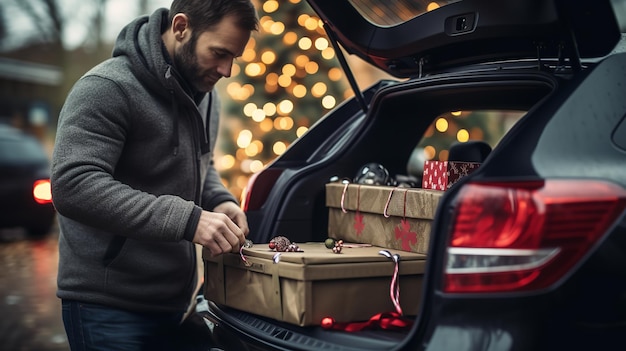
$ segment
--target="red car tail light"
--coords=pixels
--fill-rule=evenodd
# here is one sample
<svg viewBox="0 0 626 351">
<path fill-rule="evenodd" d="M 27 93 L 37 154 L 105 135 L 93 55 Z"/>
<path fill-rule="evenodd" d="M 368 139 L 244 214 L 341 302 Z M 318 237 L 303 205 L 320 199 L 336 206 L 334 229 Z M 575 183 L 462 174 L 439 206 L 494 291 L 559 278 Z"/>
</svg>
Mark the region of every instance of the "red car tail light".
<svg viewBox="0 0 626 351">
<path fill-rule="evenodd" d="M 443 291 L 453 293 L 484 292 L 527 291 L 545 288 L 562 278 L 598 240 L 626 207 L 626 190 L 614 184 L 590 180 L 545 180 L 547 181 L 504 183 L 469 183 L 460 191 L 447 252 Z"/>
<path fill-rule="evenodd" d="M 257 210 L 264 204 L 271 190 L 282 171 L 281 169 L 266 169 L 252 175 L 248 181 L 247 187 L 242 193 L 242 202 L 241 206 L 244 211 Z"/>
<path fill-rule="evenodd" d="M 36 202 L 40 204 L 47 204 L 52 202 L 51 184 L 49 179 L 44 179 L 42 180 L 38 180 L 34 182 L 33 187 L 33 197 Z"/>
</svg>

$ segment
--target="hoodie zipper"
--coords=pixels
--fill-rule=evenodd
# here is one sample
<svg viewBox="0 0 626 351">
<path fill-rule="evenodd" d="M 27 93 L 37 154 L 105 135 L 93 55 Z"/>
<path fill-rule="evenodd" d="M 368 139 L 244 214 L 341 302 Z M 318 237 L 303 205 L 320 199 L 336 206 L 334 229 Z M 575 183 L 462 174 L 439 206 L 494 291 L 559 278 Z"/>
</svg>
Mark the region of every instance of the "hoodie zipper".
<svg viewBox="0 0 626 351">
<path fill-rule="evenodd" d="M 188 119 L 189 119 L 192 129 L 193 147 L 195 156 L 194 159 L 194 175 L 196 186 L 195 202 L 197 204 L 201 203 L 201 199 L 203 186 L 202 181 L 201 172 L 203 145 L 203 139 L 208 142 L 208 134 L 203 137 L 204 131 L 206 128 L 200 128 L 200 125 L 203 125 L 202 120 L 201 111 L 194 102 L 195 109 L 190 113 L 185 114 Z M 196 279 L 200 280 L 200 275 L 197 268 L 197 260 L 196 245 L 194 244 L 190 246 L 192 261 L 192 273 L 189 278 L 187 284 L 195 293 L 196 289 Z M 207 113 L 207 129 L 208 128 L 210 109 L 210 104 Z M 193 101 L 194 100 L 188 97 L 187 98 Z M 178 128 L 176 128 L 176 132 L 178 133 Z M 213 95 L 209 94 L 209 98 Z"/>
<path fill-rule="evenodd" d="M 209 124 L 210 104 L 213 100 L 209 100 L 209 106 L 207 110 L 207 128 L 199 128 L 198 121 L 202 122 L 201 112 L 194 100 L 189 95 L 185 93 L 186 98 L 195 108 L 193 112 L 187 107 L 184 108 L 188 111 L 184 114 L 188 119 L 191 125 L 191 133 L 193 141 L 194 161 L 194 176 L 196 185 L 195 202 L 197 204 L 201 202 L 202 189 L 201 176 L 201 160 L 203 145 L 201 139 L 209 139 L 208 128 Z M 173 140 L 172 145 L 174 149 L 174 156 L 178 155 L 179 141 L 179 130 L 178 121 L 181 108 L 175 93 L 173 86 L 169 91 L 172 100 L 173 116 Z M 196 291 L 195 281 L 200 278 L 197 269 L 197 262 L 196 245 L 192 243 L 190 246 L 192 261 L 192 273 L 188 278 L 187 286 L 194 292 Z M 173 79 L 180 87 L 180 84 L 173 75 L 172 69 L 170 66 L 166 73 L 166 79 Z M 199 131 L 203 131 L 207 130 L 205 138 L 201 138 Z M 212 93 L 209 93 L 209 98 L 212 98 Z"/>
</svg>

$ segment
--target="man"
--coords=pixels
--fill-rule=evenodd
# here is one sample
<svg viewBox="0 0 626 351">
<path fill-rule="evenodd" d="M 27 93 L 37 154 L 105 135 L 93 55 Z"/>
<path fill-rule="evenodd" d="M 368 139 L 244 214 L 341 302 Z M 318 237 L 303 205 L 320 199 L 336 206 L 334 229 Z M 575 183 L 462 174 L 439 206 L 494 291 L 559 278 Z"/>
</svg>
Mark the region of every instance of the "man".
<svg viewBox="0 0 626 351">
<path fill-rule="evenodd" d="M 233 59 L 241 55 L 253 31 L 258 29 L 257 13 L 250 0 L 174 0 L 169 11 L 162 9 L 133 21 L 122 30 L 115 44 L 112 57 L 91 70 L 78 81 L 69 94 L 60 115 L 52 165 L 52 190 L 60 227 L 59 250 L 58 296 L 62 299 L 63 318 L 70 345 L 75 350 L 184 350 L 177 338 L 177 328 L 193 297 L 197 284 L 195 243 L 208 248 L 213 255 L 237 251 L 248 233 L 247 219 L 236 200 L 223 186 L 211 162 L 218 130 L 218 101 L 213 89 L 218 79 L 230 76 Z"/>
</svg>

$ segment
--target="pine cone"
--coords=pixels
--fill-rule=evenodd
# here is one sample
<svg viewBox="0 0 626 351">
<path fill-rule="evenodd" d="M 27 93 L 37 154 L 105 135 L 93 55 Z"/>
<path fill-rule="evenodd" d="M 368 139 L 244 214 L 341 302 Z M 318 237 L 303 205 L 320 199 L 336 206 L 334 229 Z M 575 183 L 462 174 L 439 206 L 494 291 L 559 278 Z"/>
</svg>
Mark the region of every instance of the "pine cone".
<svg viewBox="0 0 626 351">
<path fill-rule="evenodd" d="M 283 236 L 277 236 L 272 239 L 271 240 L 269 244 L 270 249 L 272 249 L 278 252 L 283 252 L 287 251 L 288 248 L 291 243 L 291 241 L 287 238 Z"/>
</svg>

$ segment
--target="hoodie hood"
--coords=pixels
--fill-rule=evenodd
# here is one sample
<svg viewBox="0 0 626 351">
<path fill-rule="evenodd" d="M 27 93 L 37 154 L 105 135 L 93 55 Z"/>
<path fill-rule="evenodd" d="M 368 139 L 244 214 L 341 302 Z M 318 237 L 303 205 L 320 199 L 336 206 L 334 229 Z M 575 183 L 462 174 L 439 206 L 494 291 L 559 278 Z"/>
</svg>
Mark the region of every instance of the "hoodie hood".
<svg viewBox="0 0 626 351">
<path fill-rule="evenodd" d="M 166 60 L 167 53 L 162 40 L 155 40 L 152 38 L 160 38 L 167 28 L 169 10 L 162 8 L 149 15 L 143 16 L 136 19 L 123 28 L 116 40 L 112 56 L 126 56 L 132 64 L 130 66 L 134 74 L 141 80 L 156 81 L 161 83 L 151 85 L 156 86 L 161 85 L 166 88 L 165 91 L 158 89 L 167 95 L 167 90 L 172 90 L 172 84 L 170 79 L 172 67 Z"/>
<path fill-rule="evenodd" d="M 178 153 L 179 141 L 179 125 L 178 117 L 181 113 L 181 108 L 197 109 L 197 103 L 201 102 L 207 94 L 194 94 L 183 79 L 174 68 L 161 38 L 163 33 L 168 29 L 168 21 L 169 9 L 162 8 L 149 15 L 143 16 L 136 19 L 123 28 L 117 38 L 112 55 L 114 57 L 125 56 L 131 62 L 130 69 L 139 81 L 147 82 L 146 86 L 155 93 L 170 100 L 173 115 L 172 126 L 174 131 L 171 142 L 174 156 Z M 203 150 L 208 148 L 208 138 L 204 137 Z"/>
</svg>

